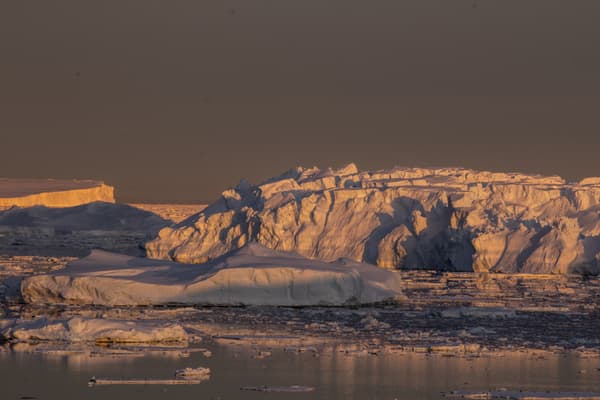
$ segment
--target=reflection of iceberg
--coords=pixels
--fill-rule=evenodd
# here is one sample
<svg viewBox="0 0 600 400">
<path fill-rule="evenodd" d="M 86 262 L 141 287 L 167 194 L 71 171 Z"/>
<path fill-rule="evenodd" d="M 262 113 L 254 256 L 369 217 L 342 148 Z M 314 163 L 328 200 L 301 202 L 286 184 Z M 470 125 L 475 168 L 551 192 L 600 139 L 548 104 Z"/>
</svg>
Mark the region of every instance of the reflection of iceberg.
<svg viewBox="0 0 600 400">
<path fill-rule="evenodd" d="M 254 305 L 336 305 L 373 303 L 400 297 L 400 278 L 396 273 L 365 264 L 344 260 L 331 263 L 307 259 L 293 254 L 274 251 L 252 243 L 214 262 L 201 265 L 188 265 L 164 261 L 136 258 L 99 251 L 95 251 L 88 257 L 70 264 L 66 269 L 48 274 L 29 277 L 23 281 L 22 292 L 24 299 L 31 303 L 60 303 L 116 305 L 143 305 L 175 303 L 179 304 Z"/>
<path fill-rule="evenodd" d="M 210 351 L 205 348 L 188 347 L 188 343 L 181 342 L 173 343 L 113 344 L 108 346 L 85 342 L 62 342 L 47 341 L 43 342 L 22 342 L 6 344 L 0 347 L 0 363 L 10 358 L 34 357 L 38 360 L 49 365 L 59 366 L 77 370 L 85 369 L 89 371 L 110 371 L 115 367 L 123 367 L 134 368 L 140 360 L 145 358 L 144 363 L 149 358 L 176 363 L 182 360 L 188 360 L 197 353 L 205 358 Z"/>
</svg>

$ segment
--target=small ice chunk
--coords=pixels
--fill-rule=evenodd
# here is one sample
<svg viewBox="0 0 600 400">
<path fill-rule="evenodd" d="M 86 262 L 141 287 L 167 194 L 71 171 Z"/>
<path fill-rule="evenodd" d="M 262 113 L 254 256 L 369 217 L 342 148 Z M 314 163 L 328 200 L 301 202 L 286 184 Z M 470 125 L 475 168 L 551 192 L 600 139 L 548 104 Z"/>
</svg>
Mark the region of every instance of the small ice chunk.
<svg viewBox="0 0 600 400">
<path fill-rule="evenodd" d="M 175 377 L 182 379 L 209 379 L 211 370 L 208 368 L 201 367 L 193 368 L 176 369 L 175 373 Z"/>
</svg>

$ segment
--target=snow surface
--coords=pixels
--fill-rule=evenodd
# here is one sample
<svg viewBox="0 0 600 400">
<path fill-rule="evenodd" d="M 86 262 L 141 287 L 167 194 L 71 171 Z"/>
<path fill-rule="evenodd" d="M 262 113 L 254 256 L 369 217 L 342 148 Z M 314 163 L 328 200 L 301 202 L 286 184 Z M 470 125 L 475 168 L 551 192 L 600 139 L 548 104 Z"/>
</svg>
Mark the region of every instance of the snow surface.
<svg viewBox="0 0 600 400">
<path fill-rule="evenodd" d="M 149 257 L 189 263 L 202 263 L 218 257 L 253 241 L 271 249 L 295 252 L 308 258 L 333 261 L 343 257 L 392 269 L 432 269 L 457 271 L 597 274 L 600 270 L 600 178 L 587 178 L 578 183 L 568 183 L 560 177 L 478 171 L 459 168 L 428 169 L 404 168 L 360 173 L 353 163 L 339 170 L 298 167 L 255 186 L 243 181 L 237 187 L 225 191 L 219 199 L 204 210 L 173 227 L 164 228 L 155 239 L 145 245 Z"/>
<path fill-rule="evenodd" d="M 213 262 L 200 265 L 194 265 L 132 257 L 100 251 L 93 251 L 91 255 L 68 265 L 64 270 L 42 275 L 31 276 L 23 280 L 21 290 L 24 300 L 30 303 L 54 303 L 120 305 L 186 304 L 298 306 L 319 305 L 347 305 L 372 303 L 401 298 L 399 274 L 369 265 L 346 260 L 329 263 L 271 250 L 251 242 L 245 247 Z"/>
</svg>

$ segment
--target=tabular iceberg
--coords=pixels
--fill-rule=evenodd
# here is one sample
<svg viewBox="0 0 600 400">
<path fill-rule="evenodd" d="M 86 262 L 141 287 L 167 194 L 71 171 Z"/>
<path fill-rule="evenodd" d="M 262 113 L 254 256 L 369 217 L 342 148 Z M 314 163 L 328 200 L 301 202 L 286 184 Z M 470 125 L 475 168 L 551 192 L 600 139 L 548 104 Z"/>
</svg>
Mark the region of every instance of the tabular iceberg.
<svg viewBox="0 0 600 400">
<path fill-rule="evenodd" d="M 213 262 L 201 265 L 193 265 L 131 257 L 102 251 L 93 251 L 91 255 L 68 265 L 65 269 L 47 274 L 33 276 L 23 279 L 21 290 L 24 300 L 34 304 L 48 303 L 112 305 L 152 305 L 161 304 L 297 306 L 326 305 L 331 306 L 364 304 L 401 299 L 400 278 L 397 273 L 383 270 L 371 265 L 345 260 L 328 263 L 267 249 L 253 243 Z"/>
<path fill-rule="evenodd" d="M 14 206 L 23 207 L 43 206 L 50 207 L 70 207 L 99 201 L 115 203 L 114 188 L 101 182 L 89 180 L 25 179 L 18 179 L 0 178 L 0 209 L 5 208 L 9 208 Z"/>
</svg>

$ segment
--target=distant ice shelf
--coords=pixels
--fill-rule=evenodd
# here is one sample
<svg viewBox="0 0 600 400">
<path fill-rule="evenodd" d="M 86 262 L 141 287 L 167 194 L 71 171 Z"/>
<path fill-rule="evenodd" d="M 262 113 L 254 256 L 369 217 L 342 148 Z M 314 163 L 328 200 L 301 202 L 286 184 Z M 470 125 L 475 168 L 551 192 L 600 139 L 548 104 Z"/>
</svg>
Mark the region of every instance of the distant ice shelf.
<svg viewBox="0 0 600 400">
<path fill-rule="evenodd" d="M 71 207 L 98 201 L 109 202 L 115 202 L 114 193 L 114 188 L 99 181 L 87 180 L 32 179 L 24 179 L 0 178 L 0 209 L 14 206 L 23 207 L 41 206 L 52 207 Z"/>
</svg>

